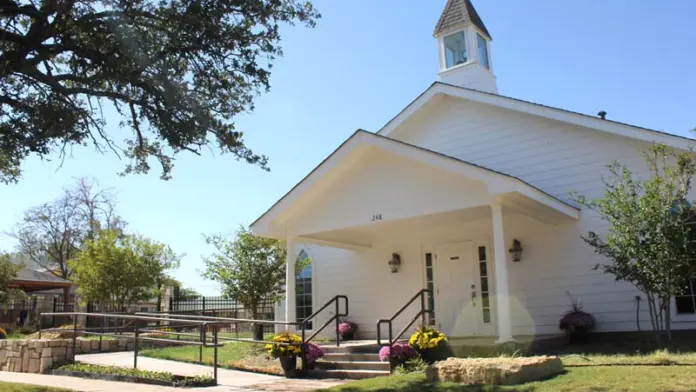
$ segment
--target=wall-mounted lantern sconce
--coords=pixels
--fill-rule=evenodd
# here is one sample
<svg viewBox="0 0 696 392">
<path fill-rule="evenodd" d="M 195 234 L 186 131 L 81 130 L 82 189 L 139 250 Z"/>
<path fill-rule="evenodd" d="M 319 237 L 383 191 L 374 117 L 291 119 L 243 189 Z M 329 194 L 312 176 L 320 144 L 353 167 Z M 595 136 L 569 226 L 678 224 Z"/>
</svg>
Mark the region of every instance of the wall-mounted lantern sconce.
<svg viewBox="0 0 696 392">
<path fill-rule="evenodd" d="M 388 263 L 390 267 L 392 273 L 396 273 L 398 272 L 401 265 L 401 258 L 399 254 L 397 253 L 393 253 L 391 258 Z"/>
<path fill-rule="evenodd" d="M 514 239 L 512 245 L 512 246 L 509 250 L 509 252 L 512 256 L 512 260 L 513 262 L 517 262 L 521 261 L 521 255 L 523 251 L 523 248 L 520 241 L 518 239 Z"/>
</svg>

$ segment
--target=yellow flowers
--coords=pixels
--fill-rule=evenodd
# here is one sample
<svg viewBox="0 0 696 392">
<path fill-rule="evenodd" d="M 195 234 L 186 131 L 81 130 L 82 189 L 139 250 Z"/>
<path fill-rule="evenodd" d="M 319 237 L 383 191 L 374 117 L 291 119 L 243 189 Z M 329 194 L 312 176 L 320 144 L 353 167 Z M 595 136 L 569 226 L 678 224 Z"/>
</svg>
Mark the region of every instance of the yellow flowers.
<svg viewBox="0 0 696 392">
<path fill-rule="evenodd" d="M 293 356 L 301 354 L 301 346 L 302 340 L 298 335 L 285 332 L 277 335 L 272 339 L 274 343 L 265 345 L 265 349 L 271 357 L 276 358 L 287 356 Z"/>
<path fill-rule="evenodd" d="M 429 349 L 433 349 L 447 342 L 445 334 L 430 327 L 424 326 L 416 331 L 409 339 L 409 345 L 420 351 Z"/>
</svg>

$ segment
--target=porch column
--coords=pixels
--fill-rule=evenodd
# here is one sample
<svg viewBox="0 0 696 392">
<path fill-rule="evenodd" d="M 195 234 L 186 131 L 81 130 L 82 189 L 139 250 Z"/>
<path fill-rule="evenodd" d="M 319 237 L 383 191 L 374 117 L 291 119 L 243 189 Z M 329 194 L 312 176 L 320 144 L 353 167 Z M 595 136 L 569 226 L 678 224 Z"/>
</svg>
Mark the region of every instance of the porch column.
<svg viewBox="0 0 696 392">
<path fill-rule="evenodd" d="M 509 295 L 507 264 L 507 257 L 506 244 L 504 236 L 502 209 L 501 203 L 497 201 L 491 204 L 492 219 L 494 254 L 495 275 L 496 283 L 497 315 L 498 339 L 495 343 L 503 343 L 513 341 Z"/>
<path fill-rule="evenodd" d="M 285 322 L 296 322 L 296 283 L 295 264 L 296 260 L 295 243 L 294 239 L 289 238 L 286 242 L 286 248 L 287 252 L 286 259 L 286 279 L 285 318 Z M 285 331 L 294 331 L 294 327 L 290 326 L 286 326 Z"/>
</svg>

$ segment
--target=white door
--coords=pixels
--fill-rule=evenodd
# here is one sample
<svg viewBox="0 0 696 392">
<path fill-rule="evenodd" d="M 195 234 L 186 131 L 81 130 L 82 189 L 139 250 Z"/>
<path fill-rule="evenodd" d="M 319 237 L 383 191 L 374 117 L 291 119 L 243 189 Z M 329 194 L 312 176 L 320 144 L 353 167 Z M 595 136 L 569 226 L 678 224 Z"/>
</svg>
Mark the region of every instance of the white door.
<svg viewBox="0 0 696 392">
<path fill-rule="evenodd" d="M 442 331 L 451 336 L 463 336 L 494 335 L 492 304 L 490 300 L 491 287 L 490 282 L 490 271 L 488 267 L 489 253 L 488 247 L 484 243 L 474 245 L 471 241 L 441 245 L 436 248 L 435 270 L 436 274 L 435 291 L 436 307 L 436 322 Z"/>
</svg>

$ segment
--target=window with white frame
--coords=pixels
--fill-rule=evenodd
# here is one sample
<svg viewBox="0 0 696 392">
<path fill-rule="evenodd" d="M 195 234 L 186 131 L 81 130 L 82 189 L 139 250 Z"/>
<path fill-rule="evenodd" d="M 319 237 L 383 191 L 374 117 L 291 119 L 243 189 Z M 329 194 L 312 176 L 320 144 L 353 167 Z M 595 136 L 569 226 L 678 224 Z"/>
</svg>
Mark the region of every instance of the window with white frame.
<svg viewBox="0 0 696 392">
<path fill-rule="evenodd" d="M 297 259 L 297 263 L 307 264 L 296 274 L 296 319 L 299 321 L 303 320 L 312 314 L 312 262 L 307 253 L 302 249 Z M 312 322 L 310 321 L 307 325 L 307 329 L 312 329 Z"/>
<path fill-rule="evenodd" d="M 432 312 L 427 315 L 428 325 L 435 325 L 435 310 L 434 293 L 435 295 L 434 277 L 433 253 L 429 252 L 425 254 L 425 257 L 426 287 L 430 292 L 427 299 L 427 303 L 428 309 Z"/>
<path fill-rule="evenodd" d="M 696 314 L 696 276 L 688 281 L 685 285 L 684 289 L 684 294 L 680 296 L 676 296 L 675 299 L 677 311 L 678 314 Z"/>
<path fill-rule="evenodd" d="M 444 47 L 446 66 L 448 68 L 468 62 L 465 31 L 460 31 L 444 37 Z"/>
<path fill-rule="evenodd" d="M 486 69 L 490 69 L 487 42 L 485 38 L 479 34 L 477 34 L 478 57 L 480 64 L 486 68 Z"/>
</svg>

